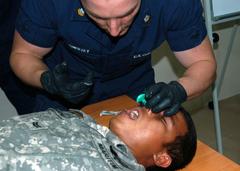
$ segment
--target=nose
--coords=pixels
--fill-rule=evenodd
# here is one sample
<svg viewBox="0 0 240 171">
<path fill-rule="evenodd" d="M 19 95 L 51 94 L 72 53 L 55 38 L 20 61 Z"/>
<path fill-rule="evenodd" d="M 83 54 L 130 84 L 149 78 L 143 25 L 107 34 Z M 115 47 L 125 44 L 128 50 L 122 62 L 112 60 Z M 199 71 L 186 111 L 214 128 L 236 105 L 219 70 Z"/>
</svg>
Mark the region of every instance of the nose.
<svg viewBox="0 0 240 171">
<path fill-rule="evenodd" d="M 120 20 L 118 19 L 109 19 L 108 24 L 108 30 L 111 36 L 115 37 L 119 36 L 121 31 L 121 27 Z"/>
<path fill-rule="evenodd" d="M 150 110 L 152 109 L 146 108 L 145 109 L 148 116 L 154 116 L 156 114 L 152 114 L 154 113 Z"/>
<path fill-rule="evenodd" d="M 146 111 L 149 116 L 151 116 L 156 117 L 154 116 L 159 116 L 163 117 L 164 115 L 164 113 L 163 115 L 164 111 L 162 111 L 159 113 L 153 113 L 151 109 L 147 108 L 146 107 Z"/>
</svg>

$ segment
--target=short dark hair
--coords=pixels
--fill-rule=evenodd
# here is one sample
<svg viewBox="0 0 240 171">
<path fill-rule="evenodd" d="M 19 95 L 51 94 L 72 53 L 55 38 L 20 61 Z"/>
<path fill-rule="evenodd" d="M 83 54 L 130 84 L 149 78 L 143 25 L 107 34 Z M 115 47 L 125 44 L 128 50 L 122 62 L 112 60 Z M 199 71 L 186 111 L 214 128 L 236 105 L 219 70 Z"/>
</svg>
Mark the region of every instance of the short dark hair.
<svg viewBox="0 0 240 171">
<path fill-rule="evenodd" d="M 149 171 L 158 171 L 162 170 L 167 171 L 171 171 L 181 169 L 191 162 L 196 152 L 197 144 L 197 136 L 194 124 L 192 119 L 190 115 L 184 108 L 180 108 L 180 112 L 183 114 L 187 127 L 188 130 L 185 135 L 181 136 L 177 136 L 173 142 L 165 144 L 164 146 L 166 147 L 168 153 L 171 157 L 172 158 L 172 162 L 170 166 L 166 169 L 159 167 L 153 167 L 146 169 Z"/>
</svg>

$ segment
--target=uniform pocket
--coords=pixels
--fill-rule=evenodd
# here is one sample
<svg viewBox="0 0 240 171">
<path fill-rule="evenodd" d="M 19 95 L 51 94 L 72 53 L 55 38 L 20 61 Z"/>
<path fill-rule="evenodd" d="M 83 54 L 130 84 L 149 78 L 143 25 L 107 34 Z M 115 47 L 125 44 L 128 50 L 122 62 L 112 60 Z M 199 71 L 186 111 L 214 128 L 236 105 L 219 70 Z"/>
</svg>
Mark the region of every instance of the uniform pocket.
<svg viewBox="0 0 240 171">
<path fill-rule="evenodd" d="M 92 71 L 96 71 L 97 73 L 101 73 L 102 71 L 102 69 L 105 65 L 105 57 L 104 55 L 100 55 L 100 52 L 95 51 L 86 47 L 81 47 L 76 45 L 72 43 L 66 43 L 65 41 L 64 45 L 66 49 L 68 52 L 69 56 L 66 60 L 70 69 L 73 70 L 78 73 L 84 73 L 91 70 Z"/>
</svg>

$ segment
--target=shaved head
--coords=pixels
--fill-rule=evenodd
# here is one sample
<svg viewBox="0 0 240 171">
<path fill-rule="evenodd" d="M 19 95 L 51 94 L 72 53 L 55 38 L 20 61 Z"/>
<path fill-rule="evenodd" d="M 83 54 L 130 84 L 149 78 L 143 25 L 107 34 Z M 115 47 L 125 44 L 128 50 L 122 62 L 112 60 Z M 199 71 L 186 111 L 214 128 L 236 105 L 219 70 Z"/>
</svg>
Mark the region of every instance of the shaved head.
<svg viewBox="0 0 240 171">
<path fill-rule="evenodd" d="M 140 8 L 141 0 L 81 0 L 86 12 L 91 19 L 95 21 L 95 22 L 100 28 L 104 30 L 109 34 L 114 37 L 121 36 L 125 34 L 128 30 Z"/>
</svg>

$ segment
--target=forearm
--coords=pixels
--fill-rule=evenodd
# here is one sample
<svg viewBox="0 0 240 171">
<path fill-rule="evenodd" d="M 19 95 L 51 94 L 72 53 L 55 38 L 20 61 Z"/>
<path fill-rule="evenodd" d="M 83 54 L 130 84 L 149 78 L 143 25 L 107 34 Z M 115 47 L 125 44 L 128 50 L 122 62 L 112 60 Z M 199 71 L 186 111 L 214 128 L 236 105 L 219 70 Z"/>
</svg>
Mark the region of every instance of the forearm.
<svg viewBox="0 0 240 171">
<path fill-rule="evenodd" d="M 18 52 L 12 52 L 10 59 L 10 64 L 15 74 L 24 82 L 30 85 L 40 88 L 42 87 L 40 81 L 40 77 L 42 73 L 46 70 L 47 70 L 47 66 L 43 63 L 42 59 L 38 57 L 30 55 L 30 54 Z"/>
<path fill-rule="evenodd" d="M 16 31 L 14 36 L 14 40 L 11 54 L 10 59 L 10 64 L 15 74 L 24 82 L 30 85 L 40 88 L 42 87 L 40 81 L 40 77 L 42 73 L 46 70 L 47 70 L 47 66 L 42 61 L 44 56 L 51 51 L 52 48 L 45 48 L 39 47 L 28 42 L 23 39 L 20 34 Z"/>
<path fill-rule="evenodd" d="M 203 61 L 199 61 L 191 65 L 186 71 L 182 77 L 178 80 L 180 83 L 185 89 L 187 93 L 188 97 L 188 99 L 191 99 L 200 95 L 212 84 L 216 77 L 216 64 L 214 60 L 201 60 Z"/>
</svg>

